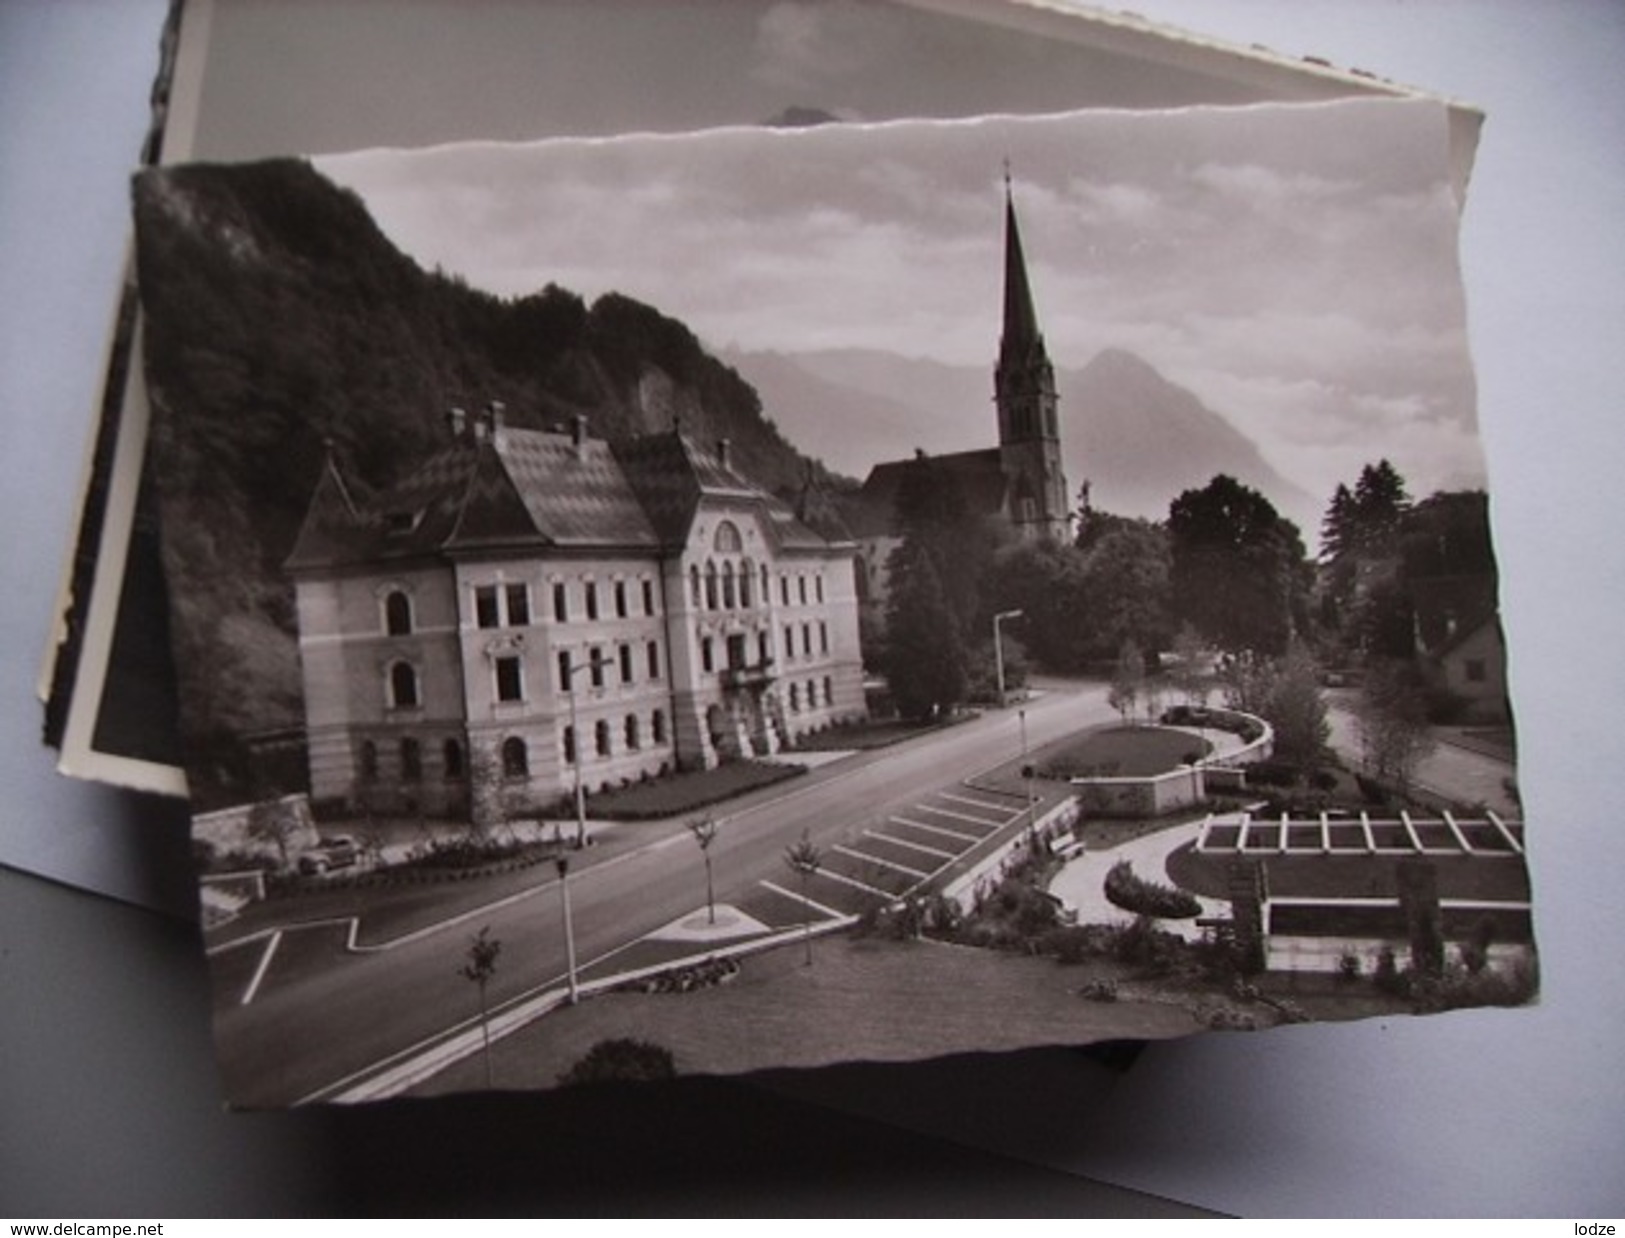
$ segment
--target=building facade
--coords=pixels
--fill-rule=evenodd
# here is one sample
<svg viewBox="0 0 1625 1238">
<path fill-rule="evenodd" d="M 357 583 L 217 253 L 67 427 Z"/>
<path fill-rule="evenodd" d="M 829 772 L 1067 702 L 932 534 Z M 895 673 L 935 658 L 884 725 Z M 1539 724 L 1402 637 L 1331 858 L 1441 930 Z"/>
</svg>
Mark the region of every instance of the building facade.
<svg viewBox="0 0 1625 1238">
<path fill-rule="evenodd" d="M 730 467 L 727 444 L 705 451 L 676 430 L 615 445 L 590 437 L 582 418 L 567 432 L 514 429 L 495 405 L 477 418 L 452 413 L 449 444 L 388 492 L 361 503 L 329 459 L 287 568 L 295 584 L 312 796 L 320 802 L 445 814 L 544 810 L 573 791 L 577 772 L 589 793 L 684 769 L 710 768 L 727 759 L 774 754 L 804 734 L 864 714 L 852 544 L 817 532 Z"/>
</svg>

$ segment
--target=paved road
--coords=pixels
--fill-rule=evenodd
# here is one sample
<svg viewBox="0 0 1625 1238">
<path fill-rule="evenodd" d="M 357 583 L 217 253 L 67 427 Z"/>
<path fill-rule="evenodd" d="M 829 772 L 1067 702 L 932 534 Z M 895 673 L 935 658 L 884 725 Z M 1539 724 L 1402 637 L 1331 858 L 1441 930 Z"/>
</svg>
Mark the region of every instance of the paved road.
<svg viewBox="0 0 1625 1238">
<path fill-rule="evenodd" d="M 549 869 L 541 868 L 535 885 L 458 924 L 425 932 L 382 951 L 349 954 L 345 949 L 347 926 L 307 927 L 283 935 L 273 952 L 268 944 L 239 950 L 217 970 L 216 1032 L 229 1093 L 239 1105 L 279 1105 L 328 1092 L 352 1077 L 476 1017 L 477 990 L 458 974 L 472 933 L 487 925 L 503 947 L 487 997 L 493 1008 L 563 982 L 566 971 L 560 884 Z M 804 834 L 826 852 L 861 841 L 862 835 L 928 794 L 1020 753 L 1018 714 L 1013 708 L 887 749 L 829 763 L 783 790 L 755 794 L 724 815 L 711 852 L 719 902 L 743 902 L 758 893 L 763 880 L 789 884 L 782 854 Z M 648 844 L 599 859 L 589 851 L 569 879 L 578 961 L 583 966 L 704 905 L 704 868 L 699 850 L 680 821 L 652 829 Z M 1113 718 L 1103 686 L 1054 683 L 1026 706 L 1027 741 L 1032 747 Z M 239 1004 L 252 985 L 252 1001 Z"/>
<path fill-rule="evenodd" d="M 1418 764 L 1415 780 L 1422 788 L 1463 804 L 1484 804 L 1490 809 L 1505 816 L 1521 818 L 1522 810 L 1506 790 L 1507 780 L 1516 778 L 1514 763 L 1440 741 Z M 1353 708 L 1354 694 L 1343 692 L 1328 693 L 1328 718 L 1331 728 L 1330 744 L 1340 753 L 1351 768 L 1360 768 L 1361 748 Z"/>
</svg>

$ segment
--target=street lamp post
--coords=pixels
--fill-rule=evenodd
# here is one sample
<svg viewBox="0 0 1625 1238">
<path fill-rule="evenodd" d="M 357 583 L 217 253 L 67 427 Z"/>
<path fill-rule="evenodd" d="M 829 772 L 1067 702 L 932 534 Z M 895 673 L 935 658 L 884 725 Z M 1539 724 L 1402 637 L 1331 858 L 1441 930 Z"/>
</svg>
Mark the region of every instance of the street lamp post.
<svg viewBox="0 0 1625 1238">
<path fill-rule="evenodd" d="M 560 885 L 566 945 L 569 1004 L 578 1004 L 579 996 L 576 956 L 573 932 L 573 921 L 568 882 L 569 858 L 561 854 L 555 860 Z"/>
<path fill-rule="evenodd" d="M 1020 728 L 1021 754 L 1021 770 L 1024 781 L 1024 792 L 1030 827 L 1034 821 L 1033 796 L 1032 792 L 1033 768 L 1029 758 L 1026 712 L 1024 708 L 1018 712 Z"/>
<path fill-rule="evenodd" d="M 576 821 L 576 849 L 582 848 L 586 842 L 584 787 L 582 768 L 583 737 L 579 725 L 576 685 L 576 677 L 579 673 L 600 668 L 603 663 L 595 649 L 588 662 L 568 667 L 567 682 L 572 750 L 571 754 L 574 777 L 573 799 Z"/>
<path fill-rule="evenodd" d="M 1005 674 L 1000 626 L 1002 622 L 1022 617 L 1024 612 L 1019 609 L 994 614 L 993 623 L 998 702 L 1001 709 L 1006 706 Z"/>
</svg>

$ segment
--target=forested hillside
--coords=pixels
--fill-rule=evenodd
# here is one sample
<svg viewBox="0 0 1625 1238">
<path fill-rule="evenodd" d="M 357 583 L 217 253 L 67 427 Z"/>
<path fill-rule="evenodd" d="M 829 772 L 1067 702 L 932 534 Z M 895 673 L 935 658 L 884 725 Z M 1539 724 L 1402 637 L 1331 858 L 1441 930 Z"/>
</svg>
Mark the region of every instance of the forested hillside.
<svg viewBox="0 0 1625 1238">
<path fill-rule="evenodd" d="M 232 784 L 243 776 L 237 738 L 301 720 L 290 589 L 281 572 L 329 441 L 348 477 L 364 486 L 383 486 L 423 457 L 444 434 L 446 409 L 504 401 L 511 424 L 544 428 L 584 414 L 594 434 L 612 438 L 670 426 L 675 416 L 697 441 L 731 438 L 733 461 L 767 490 L 784 491 L 801 484 L 806 463 L 763 416 L 756 392 L 732 370 L 709 356 L 684 325 L 626 297 L 610 294 L 591 304 L 554 285 L 517 300 L 502 300 L 437 272 L 425 272 L 384 238 L 355 194 L 336 188 L 302 160 L 194 167 L 146 172 L 135 183 L 135 206 L 148 383 L 154 410 L 153 468 L 159 494 L 186 739 L 208 768 L 193 773 Z"/>
</svg>

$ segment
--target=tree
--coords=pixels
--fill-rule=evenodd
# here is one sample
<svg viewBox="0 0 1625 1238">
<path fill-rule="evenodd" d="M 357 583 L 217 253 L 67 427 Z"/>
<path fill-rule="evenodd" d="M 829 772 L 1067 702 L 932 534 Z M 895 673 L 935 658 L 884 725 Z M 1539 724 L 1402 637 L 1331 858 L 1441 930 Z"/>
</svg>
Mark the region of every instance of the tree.
<svg viewBox="0 0 1625 1238">
<path fill-rule="evenodd" d="M 249 838 L 259 842 L 268 842 L 275 846 L 281 868 L 285 870 L 290 867 L 289 847 L 302 833 L 303 823 L 295 809 L 288 803 L 279 799 L 258 802 L 251 806 L 246 823 L 246 831 Z"/>
<path fill-rule="evenodd" d="M 1146 679 L 1144 656 L 1137 645 L 1131 640 L 1125 642 L 1120 650 L 1116 668 L 1108 693 L 1108 702 L 1120 715 L 1125 722 L 1131 722 Z"/>
<path fill-rule="evenodd" d="M 810 878 L 818 872 L 822 864 L 822 854 L 804 831 L 800 840 L 785 850 L 785 863 L 798 876 L 802 889 L 802 901 L 804 905 L 803 933 L 806 952 L 805 965 L 811 966 L 813 959 L 811 941 L 811 904 L 806 891 Z"/>
<path fill-rule="evenodd" d="M 1181 627 L 1173 642 L 1173 653 L 1175 661 L 1174 682 L 1189 706 L 1202 708 L 1206 705 L 1210 689 L 1210 679 L 1203 665 L 1207 650 L 1194 628 L 1187 623 Z"/>
<path fill-rule="evenodd" d="M 501 950 L 501 941 L 491 937 L 489 926 L 485 926 L 473 937 L 466 952 L 466 961 L 458 973 L 478 986 L 486 1088 L 492 1087 L 491 1047 L 486 996 L 488 984 L 496 969 L 496 962 Z"/>
<path fill-rule="evenodd" d="M 1124 521 L 1091 544 L 1083 563 L 1080 604 L 1073 620 L 1083 638 L 1091 640 L 1099 657 L 1110 657 L 1131 639 L 1149 659 L 1168 646 L 1174 627 L 1169 610 L 1171 565 L 1168 531 L 1147 521 Z"/>
<path fill-rule="evenodd" d="M 668 1080 L 676 1077 L 675 1062 L 671 1051 L 655 1043 L 624 1037 L 597 1041 L 583 1057 L 558 1077 L 558 1083 L 563 1086 L 608 1082 L 643 1082 Z"/>
<path fill-rule="evenodd" d="M 893 553 L 890 561 L 891 587 L 887 619 L 888 635 L 887 678 L 900 713 L 910 719 L 927 719 L 963 700 L 967 686 L 967 656 L 958 621 L 947 600 L 931 554 L 922 543 L 909 538 Z"/>
<path fill-rule="evenodd" d="M 1378 660 L 1369 665 L 1355 712 L 1364 765 L 1375 777 L 1398 788 L 1402 794 L 1408 791 L 1418 762 L 1430 751 L 1433 743 L 1427 719 L 1425 694 L 1414 666 L 1397 660 Z"/>
<path fill-rule="evenodd" d="M 1275 730 L 1275 755 L 1281 760 L 1303 767 L 1319 764 L 1330 732 L 1326 705 L 1319 682 L 1318 668 L 1308 650 L 1296 643 L 1287 654 L 1274 665 L 1273 678 L 1263 715 Z"/>
<path fill-rule="evenodd" d="M 688 827 L 701 850 L 706 872 L 706 898 L 709 924 L 716 924 L 712 867 L 709 849 L 717 834 L 718 826 L 715 818 L 705 817 L 688 823 Z"/>
<path fill-rule="evenodd" d="M 1218 475 L 1203 489 L 1183 492 L 1171 505 L 1167 528 L 1171 553 L 1171 586 L 1175 613 L 1219 646 L 1232 651 L 1252 650 L 1271 655 L 1281 654 L 1306 615 L 1307 571 L 1302 540 L 1295 525 L 1280 516 L 1263 495 L 1224 475 Z"/>
</svg>

